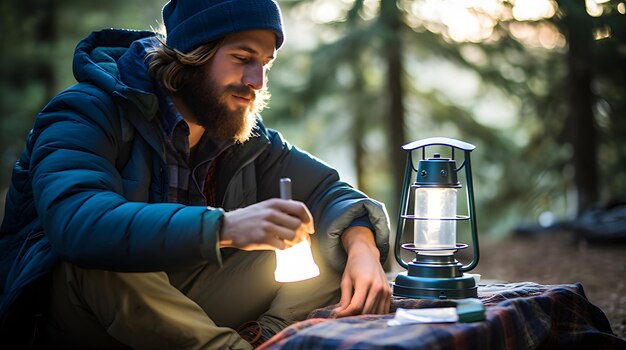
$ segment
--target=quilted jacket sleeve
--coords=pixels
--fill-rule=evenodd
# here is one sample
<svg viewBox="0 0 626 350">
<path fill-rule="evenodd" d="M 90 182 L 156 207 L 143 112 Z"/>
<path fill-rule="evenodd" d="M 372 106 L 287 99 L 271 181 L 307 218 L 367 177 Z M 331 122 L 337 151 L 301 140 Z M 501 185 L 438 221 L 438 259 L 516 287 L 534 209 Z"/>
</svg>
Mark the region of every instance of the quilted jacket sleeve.
<svg viewBox="0 0 626 350">
<path fill-rule="evenodd" d="M 108 95 L 94 93 L 95 89 L 73 90 L 62 93 L 42 111 L 33 129 L 31 171 L 34 201 L 38 215 L 54 251 L 63 259 L 83 267 L 135 272 L 160 270 L 209 262 L 219 262 L 217 239 L 223 211 L 166 203 L 147 203 L 148 199 L 132 202 L 125 199 L 123 180 L 115 166 L 116 159 L 121 149 L 120 124 L 117 109 Z M 145 177 L 137 179 L 135 186 L 163 186 L 163 179 L 146 167 L 153 166 L 155 162 L 146 161 L 133 163 Z M 137 135 L 135 142 L 143 142 Z"/>
<path fill-rule="evenodd" d="M 347 183 L 342 181 L 337 171 L 319 159 L 296 147 L 284 141 L 279 133 L 269 130 L 271 149 L 262 157 L 258 160 L 259 176 L 259 189 L 277 189 L 278 177 L 291 177 L 293 185 L 293 198 L 304 202 L 313 214 L 316 228 L 316 238 L 320 245 L 321 252 L 330 265 L 339 270 L 344 268 L 347 257 L 340 240 L 342 233 L 355 219 L 366 215 L 374 227 L 376 244 L 381 254 L 381 262 L 385 262 L 389 249 L 389 220 L 384 204 L 370 198 Z M 277 194 L 269 192 L 267 198 Z"/>
</svg>

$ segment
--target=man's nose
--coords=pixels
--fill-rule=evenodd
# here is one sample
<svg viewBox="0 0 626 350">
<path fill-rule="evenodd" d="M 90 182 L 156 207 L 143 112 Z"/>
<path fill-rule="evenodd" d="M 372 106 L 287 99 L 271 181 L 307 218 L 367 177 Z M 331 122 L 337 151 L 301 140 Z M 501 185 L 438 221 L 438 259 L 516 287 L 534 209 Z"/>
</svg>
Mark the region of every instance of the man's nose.
<svg viewBox="0 0 626 350">
<path fill-rule="evenodd" d="M 265 70 L 262 64 L 254 64 L 247 67 L 244 77 L 243 83 L 251 88 L 255 90 L 259 90 L 264 87 L 265 79 Z"/>
</svg>

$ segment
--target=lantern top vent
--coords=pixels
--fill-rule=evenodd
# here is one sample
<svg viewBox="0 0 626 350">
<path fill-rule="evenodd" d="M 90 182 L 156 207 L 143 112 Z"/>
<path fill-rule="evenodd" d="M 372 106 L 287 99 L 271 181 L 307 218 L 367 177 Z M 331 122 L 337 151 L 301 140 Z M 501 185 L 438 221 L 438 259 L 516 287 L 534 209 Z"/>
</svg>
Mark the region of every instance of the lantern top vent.
<svg viewBox="0 0 626 350">
<path fill-rule="evenodd" d="M 418 162 L 418 166 L 416 180 L 412 187 L 444 188 L 460 188 L 462 187 L 459 181 L 458 181 L 456 164 L 455 159 L 443 158 L 438 154 L 434 154 L 433 158 L 423 159 Z"/>
</svg>

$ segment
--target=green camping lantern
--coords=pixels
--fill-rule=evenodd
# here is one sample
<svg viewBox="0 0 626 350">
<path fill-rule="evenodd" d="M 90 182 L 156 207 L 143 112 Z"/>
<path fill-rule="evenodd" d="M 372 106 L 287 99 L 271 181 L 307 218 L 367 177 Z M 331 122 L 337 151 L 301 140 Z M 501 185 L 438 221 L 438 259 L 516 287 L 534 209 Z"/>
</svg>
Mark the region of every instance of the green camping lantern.
<svg viewBox="0 0 626 350">
<path fill-rule="evenodd" d="M 476 276 L 464 273 L 473 269 L 478 264 L 479 254 L 470 158 L 470 152 L 475 149 L 474 145 L 458 140 L 441 137 L 435 137 L 412 142 L 401 147 L 408 153 L 396 234 L 395 257 L 398 263 L 407 270 L 398 275 L 393 285 L 393 294 L 397 296 L 416 298 L 462 299 L 477 296 Z M 456 243 L 457 221 L 469 221 L 472 239 L 473 259 L 468 265 L 463 265 L 456 260 L 455 255 L 460 249 L 468 248 L 467 244 Z M 465 168 L 465 184 L 467 199 L 467 215 L 457 215 L 457 195 L 462 186 L 456 174 Z M 426 148 L 431 146 L 450 146 L 450 158 L 445 158 L 437 153 L 426 159 Z M 406 221 L 413 221 L 414 239 L 412 243 L 401 244 Z M 408 263 L 402 261 L 400 248 L 416 253 L 415 259 Z M 463 163 L 457 167 L 455 156 L 455 149 L 462 150 L 464 154 Z M 412 152 L 420 149 L 423 151 L 415 170 Z M 410 203 L 412 203 L 412 213 L 409 213 Z"/>
</svg>

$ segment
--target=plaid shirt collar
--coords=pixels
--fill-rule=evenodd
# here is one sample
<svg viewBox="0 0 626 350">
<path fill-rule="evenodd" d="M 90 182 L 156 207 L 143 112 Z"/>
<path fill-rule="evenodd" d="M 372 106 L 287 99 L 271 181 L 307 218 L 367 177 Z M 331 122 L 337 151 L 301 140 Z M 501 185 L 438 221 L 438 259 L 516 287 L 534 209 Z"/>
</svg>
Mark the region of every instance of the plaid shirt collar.
<svg viewBox="0 0 626 350">
<path fill-rule="evenodd" d="M 195 148 L 194 154 L 190 153 L 189 142 L 189 126 L 176 108 L 172 99 L 165 91 L 163 87 L 157 84 L 156 94 L 159 101 L 159 121 L 166 140 L 165 148 L 169 182 L 168 201 L 188 205 L 215 205 L 214 190 L 215 185 L 214 176 L 217 159 L 224 151 L 235 143 L 228 141 L 217 143 L 205 133 Z"/>
</svg>

